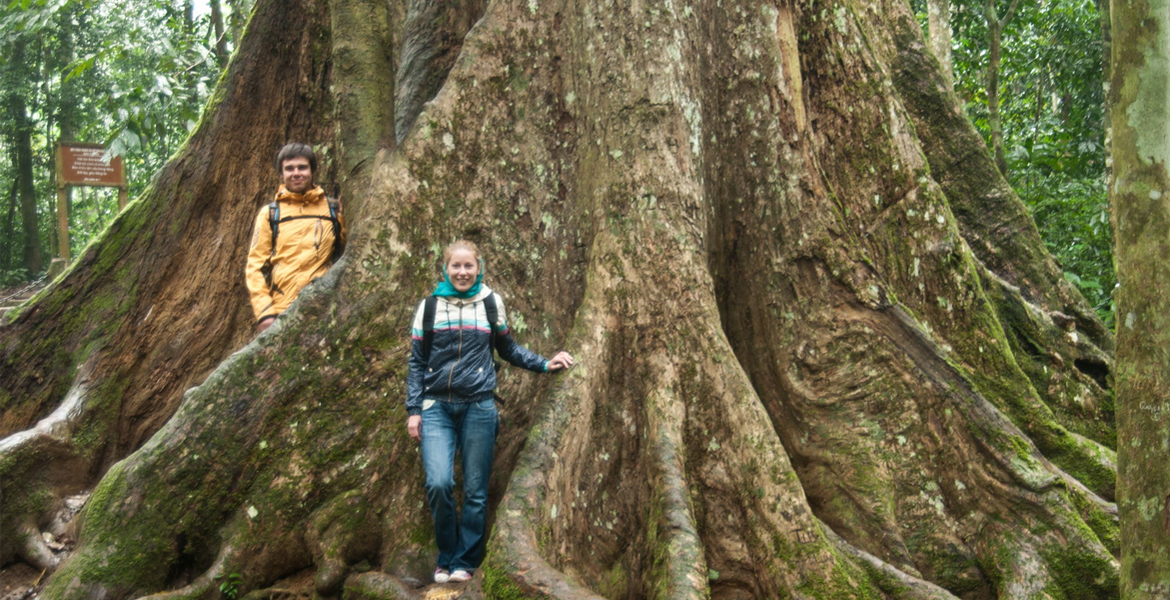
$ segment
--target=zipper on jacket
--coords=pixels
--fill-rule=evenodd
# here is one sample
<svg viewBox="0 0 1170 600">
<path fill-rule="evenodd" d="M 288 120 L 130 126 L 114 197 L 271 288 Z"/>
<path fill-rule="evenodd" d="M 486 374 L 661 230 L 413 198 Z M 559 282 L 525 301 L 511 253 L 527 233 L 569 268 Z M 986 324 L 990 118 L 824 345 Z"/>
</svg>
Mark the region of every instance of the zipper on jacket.
<svg viewBox="0 0 1170 600">
<path fill-rule="evenodd" d="M 452 402 L 452 391 L 453 373 L 454 369 L 461 360 L 463 335 L 463 325 L 462 316 L 463 304 L 461 303 L 459 307 L 459 341 L 457 359 L 452 365 L 449 371 L 448 392 L 448 401 Z M 448 306 L 448 313 L 449 311 L 449 304 Z"/>
</svg>

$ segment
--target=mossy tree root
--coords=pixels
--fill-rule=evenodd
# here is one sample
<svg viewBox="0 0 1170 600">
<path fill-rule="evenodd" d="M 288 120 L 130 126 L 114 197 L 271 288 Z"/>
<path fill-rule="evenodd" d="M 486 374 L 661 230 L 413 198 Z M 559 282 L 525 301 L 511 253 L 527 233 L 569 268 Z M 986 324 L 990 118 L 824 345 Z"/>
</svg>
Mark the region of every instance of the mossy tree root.
<svg viewBox="0 0 1170 600">
<path fill-rule="evenodd" d="M 860 562 L 882 590 L 892 597 L 910 600 L 957 600 L 957 597 L 946 590 L 930 582 L 908 574 L 871 554 L 853 546 L 840 537 L 826 525 L 817 521 L 824 534 L 839 552 Z"/>
<path fill-rule="evenodd" d="M 47 546 L 42 534 L 61 507 L 61 499 L 82 489 L 92 465 L 75 443 L 74 436 L 88 417 L 95 417 L 86 411 L 88 394 L 87 379 L 88 369 L 84 369 L 61 405 L 31 428 L 11 435 L 0 441 L 0 477 L 5 483 L 0 489 L 0 504 L 6 508 L 0 515 L 0 564 L 5 564 L 18 557 L 36 568 L 53 571 L 61 559 Z"/>
</svg>

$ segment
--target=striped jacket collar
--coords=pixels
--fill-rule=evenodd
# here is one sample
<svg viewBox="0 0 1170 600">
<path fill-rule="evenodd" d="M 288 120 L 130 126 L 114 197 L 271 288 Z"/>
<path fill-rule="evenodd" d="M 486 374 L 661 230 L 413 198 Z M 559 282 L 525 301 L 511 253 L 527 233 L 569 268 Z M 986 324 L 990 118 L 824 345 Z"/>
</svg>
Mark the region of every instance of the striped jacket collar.
<svg viewBox="0 0 1170 600">
<path fill-rule="evenodd" d="M 439 300 L 448 304 L 456 306 L 466 306 L 481 301 L 493 292 L 486 284 L 482 284 L 479 292 L 474 296 L 470 298 L 461 298 L 444 296 L 440 296 Z"/>
</svg>

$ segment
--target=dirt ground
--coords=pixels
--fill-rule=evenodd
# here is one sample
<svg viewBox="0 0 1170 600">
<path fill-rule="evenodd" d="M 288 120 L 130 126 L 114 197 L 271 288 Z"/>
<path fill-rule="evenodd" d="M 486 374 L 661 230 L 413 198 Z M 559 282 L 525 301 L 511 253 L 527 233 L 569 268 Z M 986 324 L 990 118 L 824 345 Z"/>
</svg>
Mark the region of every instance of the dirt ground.
<svg viewBox="0 0 1170 600">
<path fill-rule="evenodd" d="M 0 568 L 0 600 L 21 600 L 35 593 L 34 583 L 39 583 L 41 572 L 26 564 L 19 562 Z"/>
</svg>

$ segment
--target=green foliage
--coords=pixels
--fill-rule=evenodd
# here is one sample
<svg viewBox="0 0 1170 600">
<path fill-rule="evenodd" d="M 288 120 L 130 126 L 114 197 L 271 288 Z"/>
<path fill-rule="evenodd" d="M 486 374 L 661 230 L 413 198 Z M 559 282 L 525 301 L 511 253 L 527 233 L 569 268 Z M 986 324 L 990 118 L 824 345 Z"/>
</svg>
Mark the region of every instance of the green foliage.
<svg viewBox="0 0 1170 600">
<path fill-rule="evenodd" d="M 243 582 L 242 576 L 238 573 L 233 572 L 223 578 L 218 588 L 223 598 L 227 600 L 234 600 L 238 597 L 241 586 Z"/>
<path fill-rule="evenodd" d="M 1078 287 L 1108 327 L 1113 327 L 1113 305 L 1112 294 L 1116 281 L 1112 257 L 1112 242 L 1105 183 L 1102 178 L 1079 178 L 1059 172 L 1045 174 L 1033 171 L 1025 171 L 1012 178 L 1015 189 L 1030 208 L 1047 246 L 1060 262 L 1069 281 Z"/>
<path fill-rule="evenodd" d="M 0 7 L 0 87 L 5 109 L 0 114 L 6 160 L 0 161 L 0 182 L 16 182 L 14 135 L 21 126 L 32 132 L 33 172 L 40 243 L 47 256 L 56 252 L 56 198 L 54 156 L 57 139 L 107 143 L 110 156 L 123 156 L 131 198 L 140 192 L 195 125 L 227 57 L 216 53 L 215 28 L 209 15 L 196 15 L 193 1 L 144 0 L 14 0 Z M 118 211 L 116 190 L 109 188 L 73 188 L 70 215 L 71 250 L 74 256 L 109 224 Z M 0 272 L 21 267 L 23 236 L 15 184 L 0 195 Z"/>
<path fill-rule="evenodd" d="M 1113 323 L 1111 293 L 1115 284 L 1105 182 L 1104 109 L 1104 71 L 1103 44 L 1098 7 L 1092 0 L 1043 0 L 1037 3 L 1021 2 L 1017 13 L 1004 30 L 1000 79 L 1000 108 L 1010 183 L 1032 211 L 1043 239 L 1064 269 L 1069 280 L 1079 288 L 1107 324 Z M 967 113 L 990 145 L 985 71 L 989 62 L 988 35 L 982 0 L 957 0 L 952 3 L 953 59 L 956 93 L 965 103 Z M 915 0 L 915 7 L 925 25 L 927 0 Z M 998 5 L 1000 15 L 1006 12 L 1006 1 Z"/>
<path fill-rule="evenodd" d="M 0 270 L 0 287 L 7 287 L 14 286 L 29 280 L 29 274 L 26 268 L 15 268 L 17 269 Z"/>
</svg>

